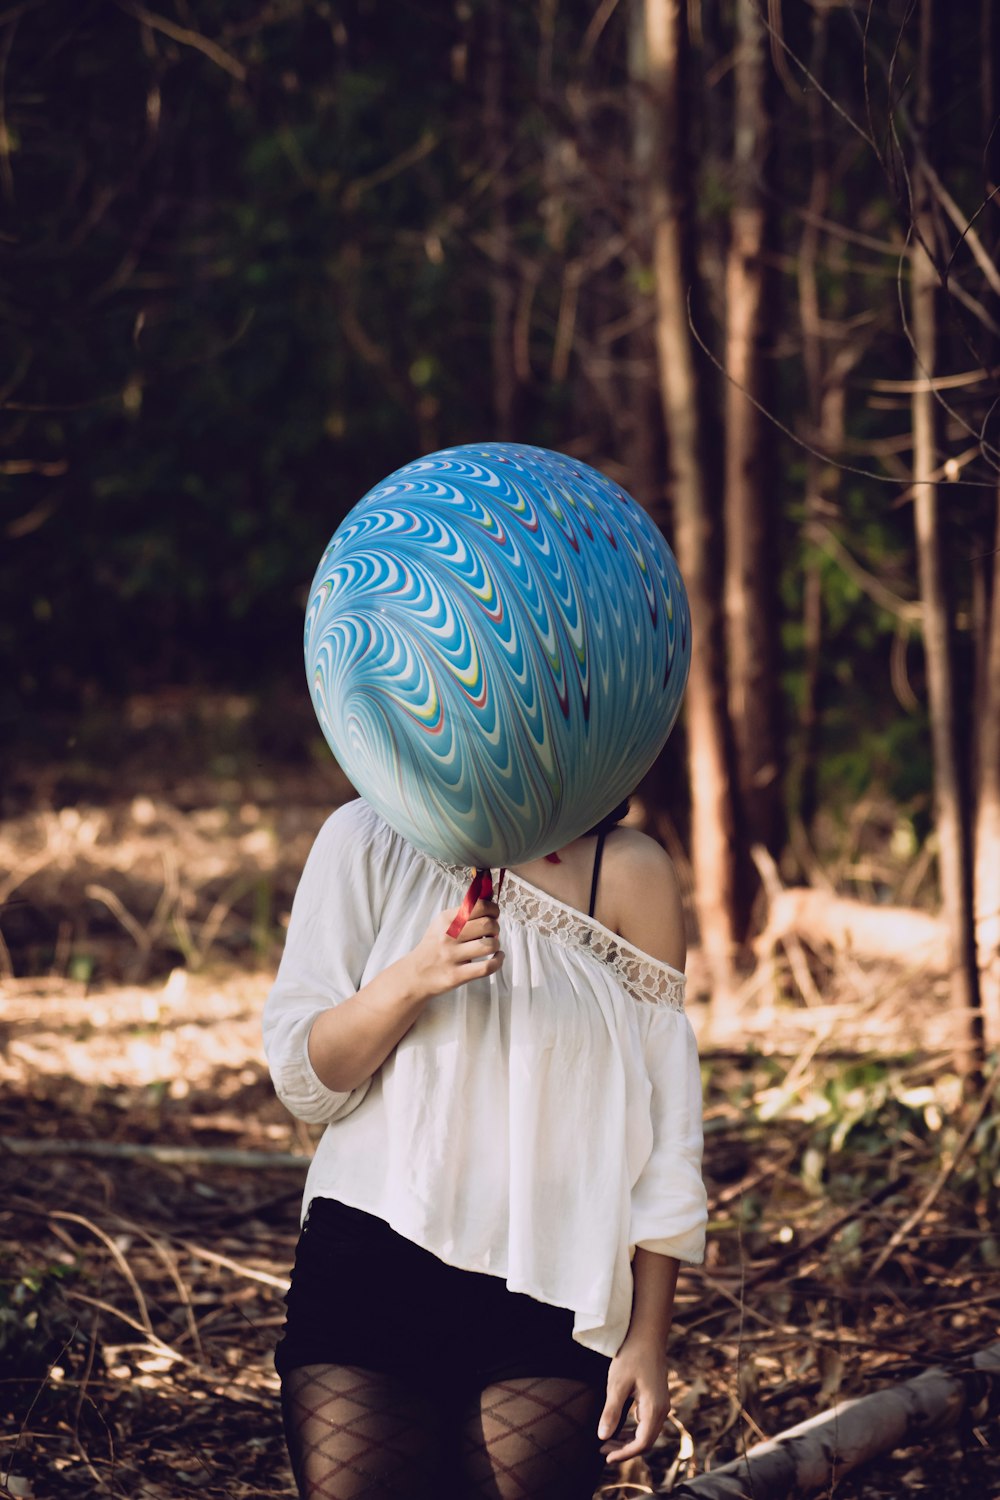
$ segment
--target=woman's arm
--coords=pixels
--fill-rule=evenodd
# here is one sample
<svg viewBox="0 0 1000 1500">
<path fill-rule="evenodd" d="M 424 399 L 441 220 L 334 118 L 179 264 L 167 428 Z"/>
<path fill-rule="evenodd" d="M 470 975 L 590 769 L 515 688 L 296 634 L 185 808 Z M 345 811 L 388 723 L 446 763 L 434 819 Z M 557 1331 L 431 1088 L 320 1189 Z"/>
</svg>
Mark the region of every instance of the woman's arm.
<svg viewBox="0 0 1000 1500">
<path fill-rule="evenodd" d="M 606 1442 L 605 1455 L 609 1462 L 621 1462 L 649 1449 L 659 1434 L 671 1406 L 666 1356 L 666 1346 L 671 1324 L 679 1260 L 638 1247 L 633 1260 L 634 1288 L 632 1314 L 628 1332 L 609 1369 L 606 1404 L 600 1420 L 597 1435 L 603 1440 L 612 1439 L 622 1423 L 628 1403 L 634 1402 L 637 1426 L 633 1441 L 621 1447 Z"/>
<path fill-rule="evenodd" d="M 456 914 L 453 910 L 436 916 L 417 948 L 385 969 L 353 995 L 320 1013 L 312 1025 L 308 1042 L 309 1061 L 321 1082 L 329 1089 L 346 1093 L 358 1087 L 374 1074 L 410 1028 L 433 997 L 472 980 L 492 974 L 501 967 L 504 955 L 499 949 L 499 907 L 493 902 L 479 902 L 457 939 L 448 936 L 447 929 Z"/>
<path fill-rule="evenodd" d="M 626 1445 L 605 1442 L 606 1458 L 618 1463 L 649 1449 L 655 1441 L 671 1408 L 666 1351 L 680 1263 L 675 1257 L 639 1247 L 635 1249 L 633 1261 L 633 1302 L 629 1330 L 610 1367 L 606 1403 L 598 1429 L 600 1439 L 612 1439 L 621 1425 L 628 1402 L 635 1404 L 636 1430 L 633 1440 Z M 608 895 L 617 930 L 627 941 L 682 973 L 687 955 L 682 896 L 674 864 L 664 849 L 654 841 L 632 830 L 623 830 L 610 846 Z"/>
</svg>

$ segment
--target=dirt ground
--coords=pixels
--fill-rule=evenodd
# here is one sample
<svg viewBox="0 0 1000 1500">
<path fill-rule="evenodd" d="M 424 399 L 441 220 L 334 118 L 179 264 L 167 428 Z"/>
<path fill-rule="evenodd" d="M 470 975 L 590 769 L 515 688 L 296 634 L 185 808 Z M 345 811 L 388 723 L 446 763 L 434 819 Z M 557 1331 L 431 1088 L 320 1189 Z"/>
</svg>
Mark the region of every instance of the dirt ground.
<svg viewBox="0 0 1000 1500">
<path fill-rule="evenodd" d="M 97 787 L 26 775 L 0 832 L 0 898 L 5 946 L 0 953 L 0 1405 L 0 1496 L 47 1497 L 291 1497 L 271 1360 L 293 1248 L 310 1131 L 288 1117 L 270 1092 L 258 1026 L 298 873 L 316 828 L 345 790 L 329 770 L 275 777 L 244 769 L 228 783 L 145 779 L 141 791 L 118 795 L 112 766 Z M 707 1264 L 683 1275 L 673 1342 L 675 1422 L 647 1468 L 608 1474 L 604 1494 L 637 1495 L 713 1467 L 836 1401 L 899 1382 L 936 1363 L 967 1376 L 972 1355 L 1000 1337 L 1000 1250 L 997 1227 L 1000 1127 L 995 1109 L 964 1098 L 947 1053 L 948 1022 L 939 981 L 887 968 L 816 962 L 822 1005 L 805 1006 L 781 967 L 775 982 L 753 975 L 725 1016 L 696 1000 L 690 1012 L 704 1053 L 707 1171 L 712 1217 Z M 983 1500 L 1000 1493 L 998 1395 L 970 1375 L 970 1408 L 957 1429 L 909 1446 L 830 1485 L 825 1493 L 858 1500 L 910 1494 Z"/>
</svg>

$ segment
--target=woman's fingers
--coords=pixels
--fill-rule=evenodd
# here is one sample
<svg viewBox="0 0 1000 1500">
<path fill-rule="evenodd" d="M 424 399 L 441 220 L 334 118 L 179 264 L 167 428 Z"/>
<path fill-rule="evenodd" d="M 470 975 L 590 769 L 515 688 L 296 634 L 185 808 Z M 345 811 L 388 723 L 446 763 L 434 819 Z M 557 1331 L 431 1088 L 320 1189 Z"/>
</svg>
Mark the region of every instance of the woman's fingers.
<svg viewBox="0 0 1000 1500">
<path fill-rule="evenodd" d="M 493 974 L 502 966 L 505 956 L 499 945 L 500 935 L 499 908 L 494 901 L 479 901 L 457 937 L 450 937 L 448 928 L 457 913 L 453 911 L 441 913 L 434 931 L 436 952 L 435 961 L 445 979 L 441 989 L 450 988 Z M 426 937 L 431 939 L 431 930 Z"/>
<path fill-rule="evenodd" d="M 450 940 L 459 945 L 459 954 L 461 962 L 477 962 L 484 953 L 493 954 L 499 947 L 499 923 L 494 917 L 484 916 L 479 918 L 471 918 L 457 938 Z"/>
<path fill-rule="evenodd" d="M 598 1424 L 598 1439 L 611 1439 L 621 1426 L 625 1418 L 632 1394 L 632 1388 L 609 1377 L 606 1402 Z"/>
<path fill-rule="evenodd" d="M 651 1387 L 639 1371 L 617 1368 L 614 1361 L 609 1372 L 606 1403 L 598 1425 L 598 1436 L 602 1441 L 602 1452 L 608 1462 L 620 1463 L 648 1450 L 656 1440 L 670 1411 L 669 1389 L 664 1385 Z M 634 1401 L 635 1433 L 627 1443 L 619 1435 L 629 1407 Z"/>
<path fill-rule="evenodd" d="M 421 982 L 428 996 L 439 995 L 479 978 L 493 974 L 501 967 L 505 956 L 499 946 L 500 935 L 499 908 L 494 901 L 480 901 L 456 938 L 450 936 L 449 929 L 460 911 L 454 910 L 439 912 L 411 956 L 415 958 Z"/>
<path fill-rule="evenodd" d="M 637 1423 L 633 1438 L 627 1443 L 617 1447 L 612 1443 L 605 1443 L 601 1449 L 607 1462 L 620 1463 L 649 1450 L 655 1442 L 669 1414 L 669 1403 L 653 1405 L 651 1401 L 644 1402 L 640 1399 L 636 1404 Z M 599 1429 L 599 1436 L 604 1436 L 602 1419 L 602 1425 Z"/>
<path fill-rule="evenodd" d="M 468 923 L 455 941 L 460 942 L 477 941 L 487 937 L 496 938 L 499 934 L 499 924 L 495 919 L 483 918 Z"/>
</svg>

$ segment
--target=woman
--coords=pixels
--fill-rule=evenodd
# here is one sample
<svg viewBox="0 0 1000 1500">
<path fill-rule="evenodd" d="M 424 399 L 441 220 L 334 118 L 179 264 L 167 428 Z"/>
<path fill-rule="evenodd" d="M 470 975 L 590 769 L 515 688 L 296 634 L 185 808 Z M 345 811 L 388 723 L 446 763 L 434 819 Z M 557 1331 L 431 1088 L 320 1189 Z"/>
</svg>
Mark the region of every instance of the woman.
<svg viewBox="0 0 1000 1500">
<path fill-rule="evenodd" d="M 309 1171 L 285 1333 L 276 1353 L 289 1449 L 301 1496 L 586 1497 L 597 1480 L 602 1456 L 621 1461 L 651 1446 L 670 1408 L 665 1353 L 679 1262 L 701 1260 L 705 1225 L 698 1056 L 683 1008 L 685 944 L 677 875 L 661 846 L 636 831 L 613 826 L 624 810 L 558 853 L 508 872 L 497 901 L 481 901 L 457 937 L 447 935 L 469 876 L 412 848 L 360 799 L 334 812 L 315 842 L 296 896 L 282 963 L 264 1014 L 265 1043 L 277 1092 L 293 1115 L 326 1126 Z M 632 1440 L 614 1439 L 631 1402 L 638 1425 Z"/>
</svg>

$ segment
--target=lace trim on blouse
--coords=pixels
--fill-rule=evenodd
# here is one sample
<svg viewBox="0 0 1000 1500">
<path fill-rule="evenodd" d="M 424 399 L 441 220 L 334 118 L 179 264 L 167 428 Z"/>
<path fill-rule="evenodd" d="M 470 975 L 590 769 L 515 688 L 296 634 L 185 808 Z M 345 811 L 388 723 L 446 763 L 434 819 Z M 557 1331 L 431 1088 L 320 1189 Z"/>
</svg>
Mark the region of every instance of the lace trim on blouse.
<svg viewBox="0 0 1000 1500">
<path fill-rule="evenodd" d="M 583 912 L 560 901 L 508 871 L 505 877 L 500 899 L 502 913 L 574 950 L 588 954 L 612 970 L 624 988 L 635 1000 L 684 1011 L 686 977 L 671 966 L 648 955 Z M 468 886 L 469 870 L 445 864 L 448 873 L 459 885 Z"/>
<path fill-rule="evenodd" d="M 680 1011 L 684 1010 L 685 976 L 665 963 L 650 956 L 584 913 L 561 902 L 508 871 L 500 898 L 503 913 L 549 936 L 569 947 L 589 954 L 611 969 L 627 991 L 637 1000 L 668 1007 Z"/>
</svg>

